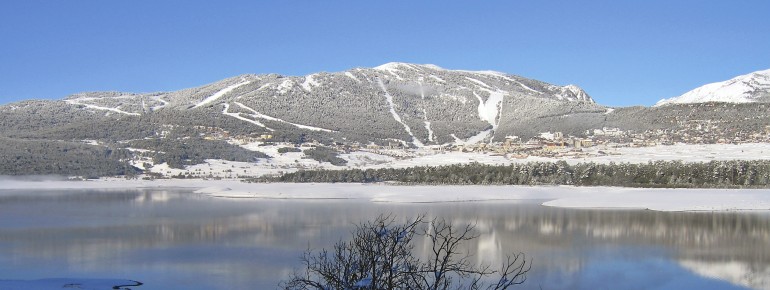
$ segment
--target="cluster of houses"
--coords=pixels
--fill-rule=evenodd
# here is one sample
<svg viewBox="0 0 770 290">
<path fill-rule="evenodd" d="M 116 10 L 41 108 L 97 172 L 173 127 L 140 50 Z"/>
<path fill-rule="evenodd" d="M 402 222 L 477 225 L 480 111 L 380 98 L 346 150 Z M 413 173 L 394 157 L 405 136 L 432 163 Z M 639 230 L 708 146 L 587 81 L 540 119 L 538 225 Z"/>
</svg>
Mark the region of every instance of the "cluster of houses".
<svg viewBox="0 0 770 290">
<path fill-rule="evenodd" d="M 668 145 L 680 142 L 692 144 L 712 143 L 729 143 L 770 142 L 770 126 L 766 126 L 764 132 L 757 133 L 725 132 L 716 124 L 711 121 L 692 121 L 679 129 L 673 130 L 650 130 L 639 133 L 621 130 L 617 128 L 604 128 L 585 131 L 585 137 L 566 136 L 561 132 L 544 132 L 525 141 L 517 136 L 508 136 L 501 142 L 466 144 L 459 143 L 427 146 L 429 150 L 444 152 L 477 152 L 510 156 L 514 158 L 523 158 L 529 156 L 560 157 L 585 155 L 582 149 L 600 146 L 607 148 L 628 147 L 643 147 L 661 145 Z M 211 140 L 233 140 L 237 143 L 242 144 L 271 141 L 274 137 L 269 134 L 261 134 L 230 136 L 229 132 L 220 128 L 199 126 L 198 130 L 203 138 Z M 377 152 L 409 149 L 403 141 L 393 141 L 383 145 L 371 144 L 362 144 L 358 142 L 344 143 L 337 143 L 325 146 L 334 148 L 340 152 L 363 151 Z M 324 145 L 317 141 L 311 140 L 298 145 L 302 148 L 311 148 Z"/>
</svg>

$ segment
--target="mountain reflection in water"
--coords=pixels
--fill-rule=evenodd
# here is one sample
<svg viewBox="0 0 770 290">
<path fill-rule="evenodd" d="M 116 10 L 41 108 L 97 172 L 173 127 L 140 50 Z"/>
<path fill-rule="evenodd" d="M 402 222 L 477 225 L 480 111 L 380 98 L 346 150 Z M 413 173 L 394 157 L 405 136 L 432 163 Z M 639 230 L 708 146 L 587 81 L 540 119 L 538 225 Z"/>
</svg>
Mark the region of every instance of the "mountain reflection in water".
<svg viewBox="0 0 770 290">
<path fill-rule="evenodd" d="M 424 213 L 429 217 L 445 218 L 457 224 L 475 224 L 480 237 L 468 245 L 477 263 L 499 263 L 506 253 L 522 252 L 534 261 L 528 281 L 520 289 L 719 289 L 770 289 L 770 214 L 745 212 L 716 213 L 658 212 L 635 210 L 579 210 L 542 207 L 536 203 L 491 202 L 413 204 L 383 204 L 345 200 L 326 201 L 218 199 L 179 190 L 91 191 L 40 191 L 0 190 L 0 279 L 36 279 L 50 277 L 118 277 L 145 282 L 139 289 L 272 289 L 299 264 L 298 256 L 306 249 L 328 248 L 340 239 L 346 238 L 356 224 L 387 212 L 404 219 Z M 425 249 L 426 243 L 416 241 L 417 251 Z"/>
</svg>

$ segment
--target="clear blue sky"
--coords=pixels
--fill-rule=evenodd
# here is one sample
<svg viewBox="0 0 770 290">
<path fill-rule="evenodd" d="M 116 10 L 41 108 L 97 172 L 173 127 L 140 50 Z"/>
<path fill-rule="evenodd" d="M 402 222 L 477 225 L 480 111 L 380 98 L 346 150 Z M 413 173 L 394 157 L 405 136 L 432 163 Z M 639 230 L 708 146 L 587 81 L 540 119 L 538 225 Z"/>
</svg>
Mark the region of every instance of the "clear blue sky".
<svg viewBox="0 0 770 290">
<path fill-rule="evenodd" d="M 118 1 L 94 0 L 2 0 L 0 4 L 0 104 L 31 98 L 59 99 L 76 92 L 102 90 L 140 92 L 168 91 L 198 86 L 244 73 L 298 75 L 322 71 L 333 72 L 358 67 L 371 67 L 393 61 L 435 64 L 449 69 L 496 70 L 561 85 L 576 84 L 582 87 L 600 103 L 613 106 L 651 105 L 660 99 L 679 95 L 698 86 L 770 67 L 770 0 L 694 1 L 623 1 L 613 0 L 591 1 L 417 1 L 413 0 L 361 1 L 284 0 L 266 1 L 184 1 L 144 0 Z"/>
</svg>

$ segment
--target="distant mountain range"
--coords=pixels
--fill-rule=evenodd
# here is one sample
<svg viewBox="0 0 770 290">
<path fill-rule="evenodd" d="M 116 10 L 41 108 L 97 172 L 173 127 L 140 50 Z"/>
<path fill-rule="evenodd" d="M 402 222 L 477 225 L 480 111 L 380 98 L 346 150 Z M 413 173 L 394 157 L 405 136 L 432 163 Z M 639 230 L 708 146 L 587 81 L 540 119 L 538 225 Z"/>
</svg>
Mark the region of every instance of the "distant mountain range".
<svg viewBox="0 0 770 290">
<path fill-rule="evenodd" d="M 225 139 L 239 136 L 297 143 L 314 139 L 322 143 L 399 144 L 409 147 L 503 141 L 506 136 L 518 136 L 524 139 L 549 131 L 559 131 L 567 135 L 582 136 L 594 129 L 609 127 L 640 132 L 651 130 L 680 130 L 693 121 L 714 120 L 728 134 L 763 131 L 770 122 L 767 108 L 745 102 L 768 102 L 770 89 L 768 71 L 761 71 L 720 83 L 707 85 L 679 97 L 661 101 L 654 107 L 611 108 L 598 104 L 582 89 L 574 85 L 560 86 L 501 72 L 449 70 L 437 66 L 402 63 L 389 63 L 373 68 L 359 68 L 333 73 L 322 72 L 304 76 L 284 76 L 275 74 L 238 76 L 199 87 L 179 91 L 150 93 L 100 92 L 79 93 L 60 100 L 29 100 L 0 106 L 0 142 L 15 149 L 0 149 L 0 163 L 25 164 L 54 161 L 40 159 L 40 155 L 65 156 L 71 152 L 92 152 L 112 158 L 124 159 L 134 153 L 120 151 L 125 147 L 154 151 L 185 150 L 187 155 L 176 156 L 181 160 L 196 160 L 208 156 L 200 152 L 208 150 L 223 150 L 240 161 L 255 157 L 223 144 L 209 144 L 202 138 L 216 132 Z M 45 169 L 30 167 L 24 174 L 56 172 L 77 167 L 77 159 L 66 159 L 66 165 L 52 165 Z M 0 173 L 18 170 L 8 164 Z M 83 140 L 99 145 L 83 145 Z M 116 168 L 114 172 L 124 172 L 126 168 Z M 106 145 L 115 150 L 103 150 Z"/>
</svg>

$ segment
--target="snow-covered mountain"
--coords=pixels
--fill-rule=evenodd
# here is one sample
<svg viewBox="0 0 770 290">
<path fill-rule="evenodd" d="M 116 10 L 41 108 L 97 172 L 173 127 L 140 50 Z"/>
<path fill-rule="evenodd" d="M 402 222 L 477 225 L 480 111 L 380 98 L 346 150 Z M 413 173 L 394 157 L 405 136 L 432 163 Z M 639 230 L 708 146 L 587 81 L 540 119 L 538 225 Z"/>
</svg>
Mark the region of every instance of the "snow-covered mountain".
<svg viewBox="0 0 770 290">
<path fill-rule="evenodd" d="M 276 74 L 241 75 L 198 87 L 172 92 L 140 93 L 118 92 L 91 92 L 72 95 L 62 100 L 28 100 L 0 106 L 0 174 L 60 174 L 90 176 L 121 175 L 139 172 L 128 160 L 152 160 L 153 164 L 164 163 L 173 168 L 202 163 L 207 159 L 249 162 L 264 158 L 269 145 L 278 155 L 281 144 L 317 141 L 328 146 L 334 145 L 367 146 L 371 144 L 414 147 L 500 142 L 508 136 L 517 136 L 524 140 L 550 132 L 561 132 L 563 136 L 586 137 L 592 132 L 608 128 L 689 142 L 715 142 L 719 140 L 742 140 L 747 136 L 762 136 L 770 127 L 770 113 L 764 104 L 680 104 L 676 103 L 652 108 L 643 107 L 609 108 L 595 103 L 585 91 L 574 85 L 560 86 L 501 72 L 451 70 L 432 65 L 389 63 L 373 68 L 359 68 L 333 73 L 320 72 L 304 76 L 284 76 Z M 714 91 L 738 91 L 740 96 L 756 101 L 767 100 L 768 70 L 714 85 Z M 328 159 L 328 151 L 310 151 L 318 159 Z M 285 157 L 297 164 L 303 164 L 299 154 Z"/>
<path fill-rule="evenodd" d="M 144 94 L 109 92 L 82 93 L 67 97 L 64 101 L 83 110 L 108 115 L 141 116 L 152 113 L 179 115 L 183 112 L 204 115 L 208 118 L 227 118 L 255 132 L 278 134 L 297 130 L 336 134 L 341 138 L 367 142 L 379 140 L 390 140 L 417 147 L 433 144 L 486 142 L 509 135 L 522 135 L 515 127 L 522 121 L 546 115 L 605 111 L 584 91 L 575 85 L 559 86 L 500 72 L 451 70 L 432 65 L 422 65 L 403 63 L 389 63 L 373 68 L 357 68 L 342 72 L 330 73 L 321 72 L 304 76 L 283 76 L 275 74 L 238 76 L 200 87 L 175 92 Z"/>
<path fill-rule="evenodd" d="M 660 100 L 655 106 L 660 106 L 670 104 L 700 103 L 711 102 L 741 103 L 760 102 L 770 102 L 770 69 L 759 71 L 744 75 L 738 76 L 726 81 L 713 83 L 702 86 L 688 92 L 678 97 Z"/>
</svg>

